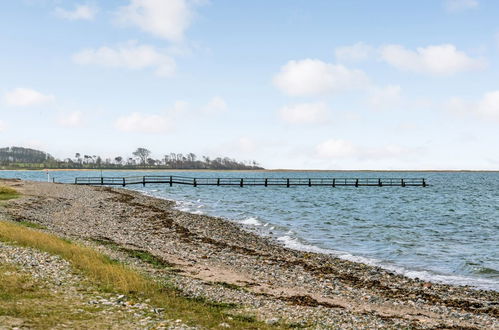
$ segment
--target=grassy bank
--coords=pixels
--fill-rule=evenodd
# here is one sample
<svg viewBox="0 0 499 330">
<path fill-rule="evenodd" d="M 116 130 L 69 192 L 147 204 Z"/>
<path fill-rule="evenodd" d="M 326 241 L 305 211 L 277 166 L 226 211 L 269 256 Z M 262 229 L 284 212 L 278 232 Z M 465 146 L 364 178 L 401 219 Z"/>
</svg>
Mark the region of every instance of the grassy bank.
<svg viewBox="0 0 499 330">
<path fill-rule="evenodd" d="M 165 317 L 169 319 L 180 319 L 188 324 L 209 328 L 218 328 L 222 322 L 236 329 L 264 329 L 270 327 L 264 323 L 257 322 L 253 317 L 238 317 L 229 315 L 232 305 L 213 303 L 199 299 L 191 299 L 180 294 L 178 290 L 165 283 L 160 283 L 90 248 L 69 241 L 33 228 L 29 228 L 24 225 L 0 220 L 0 241 L 13 245 L 34 248 L 55 255 L 59 256 L 68 261 L 77 272 L 82 274 L 94 285 L 104 292 L 116 292 L 140 300 L 149 299 L 152 306 L 159 308 L 163 308 Z M 0 285 L 0 303 L 9 300 L 24 299 L 24 292 L 15 288 L 23 288 L 25 282 L 29 282 L 25 275 L 17 275 L 11 271 L 1 272 L 0 281 L 11 284 Z M 0 200 L 15 198 L 20 195 L 11 188 L 2 187 L 0 191 Z M 0 310 L 2 315 L 17 314 L 9 316 L 19 317 L 16 312 L 8 309 Z M 43 298 L 47 293 L 35 290 L 34 296 Z M 38 314 L 24 311 L 22 317 L 29 317 Z M 40 308 L 39 304 L 33 304 L 33 309 Z M 0 264 L 3 270 L 10 266 Z M 47 298 L 47 305 L 51 300 Z"/>
</svg>

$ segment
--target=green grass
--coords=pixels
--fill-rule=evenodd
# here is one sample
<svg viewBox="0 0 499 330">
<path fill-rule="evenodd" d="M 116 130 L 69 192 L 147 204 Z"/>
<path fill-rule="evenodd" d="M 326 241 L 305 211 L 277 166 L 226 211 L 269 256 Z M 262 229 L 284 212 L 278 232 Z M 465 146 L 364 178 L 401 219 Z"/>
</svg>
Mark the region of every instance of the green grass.
<svg viewBox="0 0 499 330">
<path fill-rule="evenodd" d="M 189 324 L 210 328 L 216 328 L 223 322 L 228 324 L 234 329 L 261 329 L 274 328 L 253 318 L 243 318 L 230 316 L 228 312 L 232 306 L 227 304 L 212 303 L 200 298 L 193 299 L 181 295 L 178 290 L 161 284 L 90 248 L 63 240 L 53 235 L 38 231 L 15 223 L 0 221 L 0 240 L 17 245 L 34 248 L 59 256 L 68 261 L 75 269 L 83 274 L 93 283 L 106 291 L 120 293 L 139 299 L 149 299 L 154 307 L 164 308 L 166 317 L 173 319 L 180 319 Z"/>
<path fill-rule="evenodd" d="M 166 268 L 171 271 L 177 272 L 181 270 L 179 270 L 174 268 L 174 265 L 146 251 L 142 250 L 137 250 L 125 248 L 109 240 L 93 239 L 93 241 L 101 245 L 104 245 L 113 249 L 117 251 L 120 251 L 125 253 L 129 256 L 136 259 L 140 260 L 148 264 L 157 268 L 165 269 Z"/>
<path fill-rule="evenodd" d="M 238 285 L 221 281 L 216 282 L 214 283 L 216 284 L 229 289 L 241 291 L 245 291 L 245 288 L 242 287 Z"/>
<path fill-rule="evenodd" d="M 0 201 L 13 199 L 19 197 L 20 195 L 16 190 L 10 187 L 6 186 L 0 186 Z"/>
<path fill-rule="evenodd" d="M 33 222 L 22 220 L 24 221 L 18 221 L 17 223 L 26 227 L 37 229 L 48 229 L 44 226 Z"/>
<path fill-rule="evenodd" d="M 172 266 L 173 265 L 157 257 L 146 251 L 135 250 L 123 249 L 128 255 L 132 257 L 140 260 L 158 268 L 165 268 L 163 267 L 171 268 Z"/>
</svg>

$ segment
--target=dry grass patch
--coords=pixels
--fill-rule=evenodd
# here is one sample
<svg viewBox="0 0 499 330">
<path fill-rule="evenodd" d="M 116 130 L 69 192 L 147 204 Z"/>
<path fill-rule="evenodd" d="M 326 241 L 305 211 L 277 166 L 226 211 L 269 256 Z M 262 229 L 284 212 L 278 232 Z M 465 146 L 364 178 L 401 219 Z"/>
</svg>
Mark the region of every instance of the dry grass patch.
<svg viewBox="0 0 499 330">
<path fill-rule="evenodd" d="M 123 265 L 92 249 L 69 242 L 58 237 L 10 222 L 0 221 L 0 240 L 22 246 L 35 248 L 64 258 L 76 269 L 82 273 L 93 283 L 100 286 L 104 291 L 121 293 L 140 299 L 150 299 L 151 305 L 165 309 L 166 317 L 173 319 L 180 319 L 189 324 L 198 325 L 209 328 L 217 328 L 222 323 L 226 323 L 234 329 L 265 329 L 271 327 L 263 323 L 257 321 L 253 318 L 243 319 L 234 318 L 227 314 L 228 306 L 197 299 L 191 299 L 183 296 L 176 290 L 164 284 L 159 283 Z"/>
<path fill-rule="evenodd" d="M 11 264 L 0 264 L 0 324 L 10 328 L 23 327 L 45 329 L 66 323 L 77 324 L 80 322 L 87 322 L 95 318 L 94 313 L 98 308 L 87 305 L 80 301 L 67 300 L 60 294 L 56 294 L 50 291 L 41 279 L 36 279 Z M 76 314 L 75 310 L 80 310 Z"/>
<path fill-rule="evenodd" d="M 6 200 L 13 199 L 19 197 L 20 194 L 14 189 L 10 187 L 6 186 L 0 185 L 0 201 L 2 200 Z"/>
</svg>

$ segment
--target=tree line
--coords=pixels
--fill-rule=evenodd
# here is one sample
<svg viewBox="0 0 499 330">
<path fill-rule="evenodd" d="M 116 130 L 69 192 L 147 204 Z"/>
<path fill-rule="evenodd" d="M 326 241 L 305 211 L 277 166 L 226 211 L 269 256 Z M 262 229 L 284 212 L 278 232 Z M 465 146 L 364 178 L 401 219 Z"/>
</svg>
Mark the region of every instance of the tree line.
<svg viewBox="0 0 499 330">
<path fill-rule="evenodd" d="M 3 168 L 23 168 L 27 169 L 36 168 L 65 169 L 200 169 L 233 170 L 264 169 L 255 161 L 240 161 L 227 157 L 220 157 L 212 158 L 205 156 L 200 157 L 193 153 L 181 154 L 183 153 L 171 153 L 163 155 L 160 159 L 151 157 L 151 151 L 142 147 L 136 149 L 131 156 L 124 157 L 120 156 L 112 158 L 103 158 L 97 155 L 92 155 L 76 152 L 73 158 L 66 158 L 62 160 L 57 159 L 45 152 L 29 148 L 15 147 L 0 148 L 0 166 Z"/>
</svg>

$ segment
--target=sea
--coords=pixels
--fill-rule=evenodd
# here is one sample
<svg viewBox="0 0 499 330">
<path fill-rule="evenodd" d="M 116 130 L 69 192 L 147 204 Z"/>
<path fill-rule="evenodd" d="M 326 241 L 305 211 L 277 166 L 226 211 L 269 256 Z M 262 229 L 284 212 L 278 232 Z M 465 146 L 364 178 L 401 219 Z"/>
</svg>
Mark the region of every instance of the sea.
<svg viewBox="0 0 499 330">
<path fill-rule="evenodd" d="M 50 171 L 48 179 L 46 171 L 0 171 L 0 177 L 39 181 L 74 182 L 74 177 L 106 176 L 177 175 L 195 177 L 222 177 L 313 178 L 318 177 L 347 178 L 426 178 L 429 187 L 287 187 L 189 186 L 158 184 L 127 186 L 144 194 L 175 201 L 177 209 L 191 213 L 218 216 L 240 224 L 247 230 L 269 238 L 289 248 L 329 254 L 349 260 L 378 266 L 397 273 L 427 281 L 459 285 L 466 285 L 479 289 L 499 291 L 499 172 L 314 172 L 306 171 L 265 172 L 147 171 Z"/>
</svg>

